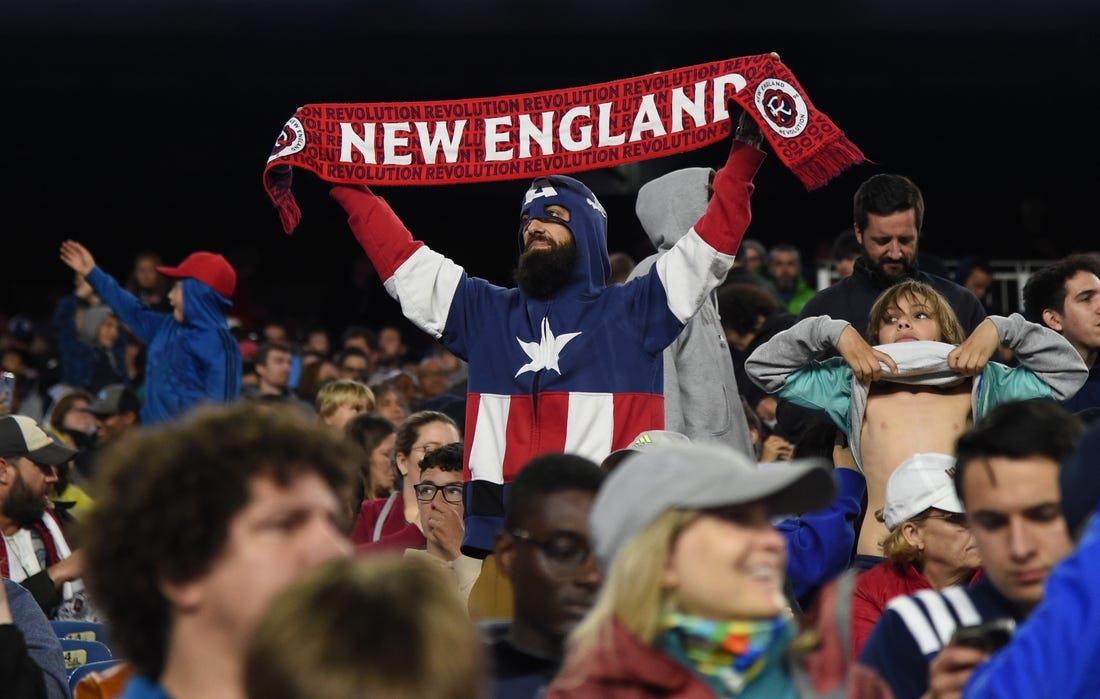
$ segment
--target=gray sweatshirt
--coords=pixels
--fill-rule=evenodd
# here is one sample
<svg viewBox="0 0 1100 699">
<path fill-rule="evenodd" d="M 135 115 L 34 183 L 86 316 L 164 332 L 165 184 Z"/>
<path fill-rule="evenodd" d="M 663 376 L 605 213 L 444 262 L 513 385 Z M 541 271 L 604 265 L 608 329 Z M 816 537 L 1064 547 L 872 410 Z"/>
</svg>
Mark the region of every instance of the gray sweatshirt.
<svg viewBox="0 0 1100 699">
<path fill-rule="evenodd" d="M 756 461 L 746 418 L 742 408 L 731 357 L 713 292 L 675 341 L 664 352 L 665 429 L 686 434 L 693 442 L 722 442 Z M 631 279 L 643 274 L 682 237 L 686 234 L 705 211 L 708 203 L 708 182 L 713 171 L 708 168 L 686 168 L 669 173 L 644 185 L 639 192 L 636 205 L 637 216 L 658 252 L 641 261 L 631 274 Z"/>
</svg>

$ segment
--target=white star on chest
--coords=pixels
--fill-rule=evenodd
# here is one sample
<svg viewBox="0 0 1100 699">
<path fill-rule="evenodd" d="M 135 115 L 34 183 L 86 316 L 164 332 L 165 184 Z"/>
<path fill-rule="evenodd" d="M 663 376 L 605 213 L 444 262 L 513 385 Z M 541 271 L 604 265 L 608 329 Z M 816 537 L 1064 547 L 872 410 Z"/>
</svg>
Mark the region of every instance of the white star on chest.
<svg viewBox="0 0 1100 699">
<path fill-rule="evenodd" d="M 560 353 L 567 343 L 581 334 L 581 332 L 567 333 L 556 337 L 550 327 L 548 319 L 543 318 L 541 325 L 541 339 L 537 342 L 533 341 L 527 342 L 516 338 L 520 345 L 531 361 L 523 365 L 517 372 L 515 378 L 526 372 L 534 372 L 544 369 L 549 369 L 561 374 L 558 364 Z"/>
</svg>

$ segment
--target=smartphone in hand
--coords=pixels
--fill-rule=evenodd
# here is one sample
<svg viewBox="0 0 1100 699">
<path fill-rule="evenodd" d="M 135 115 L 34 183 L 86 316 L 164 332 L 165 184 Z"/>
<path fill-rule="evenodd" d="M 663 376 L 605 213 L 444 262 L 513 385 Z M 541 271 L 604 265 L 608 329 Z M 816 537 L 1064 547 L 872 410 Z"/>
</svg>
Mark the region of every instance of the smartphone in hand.
<svg viewBox="0 0 1100 699">
<path fill-rule="evenodd" d="M 7 371 L 0 373 L 0 406 L 6 406 L 10 408 L 13 400 L 16 380 L 13 373 Z"/>
<path fill-rule="evenodd" d="M 1011 639 L 1015 629 L 1015 620 L 1006 617 L 989 620 L 976 625 L 957 627 L 951 639 L 951 644 L 975 648 L 990 654 L 994 653 L 1008 643 Z"/>
</svg>

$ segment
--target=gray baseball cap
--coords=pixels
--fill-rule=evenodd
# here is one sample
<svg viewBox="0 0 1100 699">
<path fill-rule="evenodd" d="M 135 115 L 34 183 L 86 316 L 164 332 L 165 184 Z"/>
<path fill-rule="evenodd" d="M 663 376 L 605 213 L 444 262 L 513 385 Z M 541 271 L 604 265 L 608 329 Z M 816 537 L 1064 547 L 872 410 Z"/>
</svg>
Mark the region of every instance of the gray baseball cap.
<svg viewBox="0 0 1100 699">
<path fill-rule="evenodd" d="M 609 472 L 619 466 L 623 459 L 631 455 L 643 452 L 654 447 L 671 444 L 682 444 L 691 443 L 690 439 L 685 435 L 679 432 L 663 430 L 647 430 L 638 434 L 627 447 L 613 451 L 604 458 L 600 465 L 603 470 Z"/>
<path fill-rule="evenodd" d="M 760 469 L 743 455 L 723 446 L 711 444 L 670 444 L 646 449 L 611 472 L 599 490 L 589 517 L 590 532 L 596 556 L 601 568 L 606 571 L 620 548 L 665 511 L 676 509 L 702 510 L 731 505 L 746 504 L 768 499 L 773 515 L 788 514 L 798 515 L 828 507 L 835 497 L 836 487 L 829 467 L 824 460 L 794 460 L 781 468 Z"/>
</svg>

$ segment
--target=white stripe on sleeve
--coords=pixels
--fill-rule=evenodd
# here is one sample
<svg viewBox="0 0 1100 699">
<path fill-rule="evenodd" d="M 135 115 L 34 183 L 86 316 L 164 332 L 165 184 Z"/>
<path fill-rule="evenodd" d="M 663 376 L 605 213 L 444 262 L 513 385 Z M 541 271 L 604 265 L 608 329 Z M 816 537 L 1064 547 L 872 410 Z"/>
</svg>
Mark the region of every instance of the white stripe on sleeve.
<svg viewBox="0 0 1100 699">
<path fill-rule="evenodd" d="M 895 598 L 888 603 L 887 609 L 891 609 L 898 613 L 924 656 L 939 651 L 942 646 L 937 635 L 921 607 L 910 597 L 903 596 Z"/>
<path fill-rule="evenodd" d="M 734 256 L 720 253 L 704 241 L 692 228 L 665 254 L 658 259 L 655 266 L 667 296 L 669 309 L 681 323 L 685 323 L 696 313 L 711 291 L 724 280 L 734 261 Z"/>
<path fill-rule="evenodd" d="M 914 596 L 921 601 L 924 605 L 942 645 L 948 644 L 957 625 L 955 619 L 950 612 L 944 599 L 940 594 L 933 590 L 920 590 Z"/>
<path fill-rule="evenodd" d="M 389 294 L 400 302 L 404 315 L 417 326 L 437 339 L 442 335 L 457 286 L 462 277 L 463 269 L 449 259 L 423 245 L 400 265 L 391 277 L 385 281 L 385 288 Z"/>
<path fill-rule="evenodd" d="M 959 619 L 960 626 L 970 626 L 978 624 L 982 622 L 982 618 L 970 598 L 962 588 L 957 586 L 953 586 L 941 590 L 940 594 L 950 603 Z"/>
</svg>

